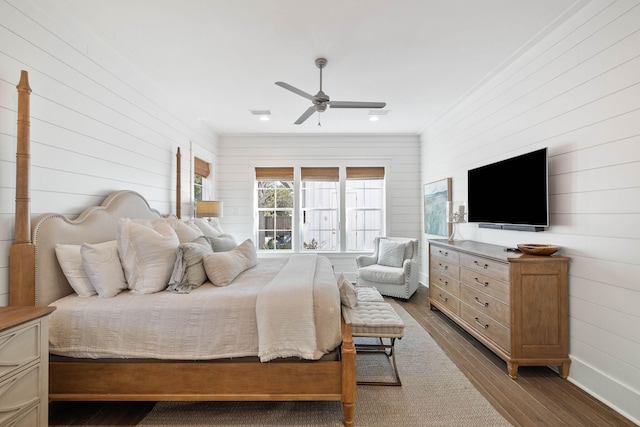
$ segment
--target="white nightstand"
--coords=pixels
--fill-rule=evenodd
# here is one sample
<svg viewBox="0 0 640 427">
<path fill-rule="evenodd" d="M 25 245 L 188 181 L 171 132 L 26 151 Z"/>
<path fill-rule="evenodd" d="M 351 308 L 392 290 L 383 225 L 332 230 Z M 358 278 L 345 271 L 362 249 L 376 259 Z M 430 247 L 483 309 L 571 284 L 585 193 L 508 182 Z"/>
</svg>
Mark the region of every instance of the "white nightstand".
<svg viewBox="0 0 640 427">
<path fill-rule="evenodd" d="M 48 316 L 56 307 L 0 307 L 0 425 L 32 427 L 48 425 Z"/>
</svg>

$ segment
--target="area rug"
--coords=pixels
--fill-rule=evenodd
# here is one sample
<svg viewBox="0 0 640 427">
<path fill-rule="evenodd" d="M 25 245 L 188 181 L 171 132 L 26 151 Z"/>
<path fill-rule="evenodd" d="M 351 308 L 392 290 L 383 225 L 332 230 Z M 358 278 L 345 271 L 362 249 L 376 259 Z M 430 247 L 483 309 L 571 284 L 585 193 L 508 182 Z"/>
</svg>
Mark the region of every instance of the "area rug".
<svg viewBox="0 0 640 427">
<path fill-rule="evenodd" d="M 464 375 L 444 353 L 426 331 L 402 308 L 391 300 L 391 304 L 405 323 L 405 337 L 396 341 L 396 355 L 402 386 L 358 386 L 355 420 L 356 427 L 423 426 L 497 426 L 511 426 L 472 385 Z M 185 426 L 194 427 L 217 426 L 343 426 L 342 406 L 340 402 L 159 402 L 138 426 Z M 393 373 L 385 359 L 358 356 L 358 380 L 383 379 Z"/>
</svg>

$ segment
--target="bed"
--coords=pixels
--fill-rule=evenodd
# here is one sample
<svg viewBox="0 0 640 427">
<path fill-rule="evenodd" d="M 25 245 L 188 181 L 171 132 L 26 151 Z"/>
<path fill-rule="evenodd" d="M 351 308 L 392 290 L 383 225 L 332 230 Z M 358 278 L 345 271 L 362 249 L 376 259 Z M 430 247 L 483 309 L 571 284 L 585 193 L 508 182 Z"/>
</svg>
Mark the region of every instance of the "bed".
<svg viewBox="0 0 640 427">
<path fill-rule="evenodd" d="M 341 318 L 339 304 L 335 315 L 323 314 L 337 323 L 338 340 L 334 350 L 323 349 L 313 357 L 287 357 L 285 353 L 264 357 L 264 352 L 254 356 L 255 346 L 233 353 L 211 353 L 200 348 L 185 356 L 168 350 L 161 358 L 142 350 L 132 355 L 92 347 L 88 355 L 62 340 L 67 333 L 54 333 L 49 369 L 49 400 L 239 400 L 243 401 L 286 400 L 341 400 L 345 426 L 353 426 L 356 396 L 355 351 L 349 325 Z M 10 251 L 10 305 L 44 306 L 58 304 L 62 307 L 78 307 L 72 300 L 82 300 L 84 305 L 80 312 L 96 310 L 88 301 L 99 298 L 77 298 L 58 262 L 55 249 L 57 244 L 74 245 L 110 242 L 118 237 L 119 224 L 126 218 L 153 221 L 166 217 L 151 208 L 141 195 L 132 191 L 117 191 L 108 196 L 101 205 L 87 208 L 78 218 L 70 219 L 58 214 L 44 214 L 32 222 L 29 207 L 29 93 L 28 74 L 23 70 L 18 88 L 18 108 L 15 239 Z M 208 283 L 187 295 L 164 292 L 150 295 L 136 295 L 137 301 L 147 301 L 156 306 L 156 319 L 174 315 L 172 298 L 181 299 L 193 297 L 201 301 L 208 294 L 215 294 L 214 301 L 238 283 L 246 284 L 235 286 L 261 301 L 261 294 L 250 285 L 251 275 L 271 278 L 266 287 L 278 278 L 282 265 L 274 267 L 259 259 L 255 267 L 239 274 L 231 285 L 221 290 Z M 329 274 L 335 279 L 328 261 L 305 258 L 304 262 L 312 263 L 318 269 L 315 276 Z M 118 310 L 125 306 L 112 298 L 109 303 Z M 222 311 L 222 317 L 234 317 L 237 311 Z M 322 338 L 319 333 L 315 342 L 331 342 L 331 338 Z M 69 323 L 56 313 L 55 323 Z M 180 182 L 178 178 L 176 200 L 179 207 Z M 207 304 L 202 304 L 200 314 L 207 315 Z M 190 335 L 186 339 L 192 343 L 200 340 Z M 260 318 L 245 322 L 262 324 Z M 71 312 L 69 320 L 80 314 Z M 178 149 L 178 167 L 181 163 Z M 178 335 L 189 335 L 183 331 Z"/>
</svg>

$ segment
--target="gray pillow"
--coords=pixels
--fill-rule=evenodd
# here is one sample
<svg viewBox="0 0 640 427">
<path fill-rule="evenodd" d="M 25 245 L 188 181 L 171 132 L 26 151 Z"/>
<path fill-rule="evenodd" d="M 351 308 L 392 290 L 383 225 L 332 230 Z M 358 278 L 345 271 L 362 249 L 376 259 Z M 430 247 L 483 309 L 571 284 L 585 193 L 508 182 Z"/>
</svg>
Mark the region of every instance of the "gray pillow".
<svg viewBox="0 0 640 427">
<path fill-rule="evenodd" d="M 206 237 L 210 244 L 213 251 L 216 252 L 226 252 L 232 250 L 238 246 L 237 242 L 233 236 L 229 234 L 223 234 L 214 237 L 212 236 L 206 236 Z"/>
<path fill-rule="evenodd" d="M 177 250 L 176 262 L 168 285 L 167 290 L 178 293 L 188 293 L 193 289 L 198 287 L 207 280 L 206 272 L 203 263 L 203 255 L 214 253 L 210 246 L 194 242 L 180 244 Z"/>
<path fill-rule="evenodd" d="M 379 251 L 377 264 L 392 267 L 402 267 L 404 259 L 404 255 L 406 244 L 402 242 L 399 242 L 387 239 L 381 239 L 379 243 Z"/>
</svg>

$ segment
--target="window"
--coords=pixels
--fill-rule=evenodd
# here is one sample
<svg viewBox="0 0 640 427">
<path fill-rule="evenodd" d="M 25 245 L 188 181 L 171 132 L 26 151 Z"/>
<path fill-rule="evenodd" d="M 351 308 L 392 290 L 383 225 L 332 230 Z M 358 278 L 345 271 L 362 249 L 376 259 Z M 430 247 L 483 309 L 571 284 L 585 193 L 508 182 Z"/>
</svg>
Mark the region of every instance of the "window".
<svg viewBox="0 0 640 427">
<path fill-rule="evenodd" d="M 301 190 L 302 250 L 311 250 L 334 251 L 339 249 L 339 168 L 335 167 L 329 168 L 303 168 L 301 170 Z"/>
<path fill-rule="evenodd" d="M 345 197 L 346 211 L 346 247 L 348 251 L 374 250 L 374 238 L 382 235 L 384 228 L 384 167 L 346 167 L 346 174 Z"/>
<path fill-rule="evenodd" d="M 203 200 L 205 178 L 209 177 L 210 171 L 210 167 L 208 163 L 194 156 L 194 200 L 199 201 Z"/>
<path fill-rule="evenodd" d="M 258 222 L 258 248 L 264 250 L 292 250 L 292 227 L 294 200 L 293 168 L 256 168 L 256 193 Z"/>
<path fill-rule="evenodd" d="M 285 250 L 297 252 L 318 251 L 373 251 L 373 240 L 385 232 L 385 167 L 303 167 L 265 168 L 257 167 L 255 171 L 256 177 L 256 236 L 258 249 L 270 251 Z"/>
</svg>

